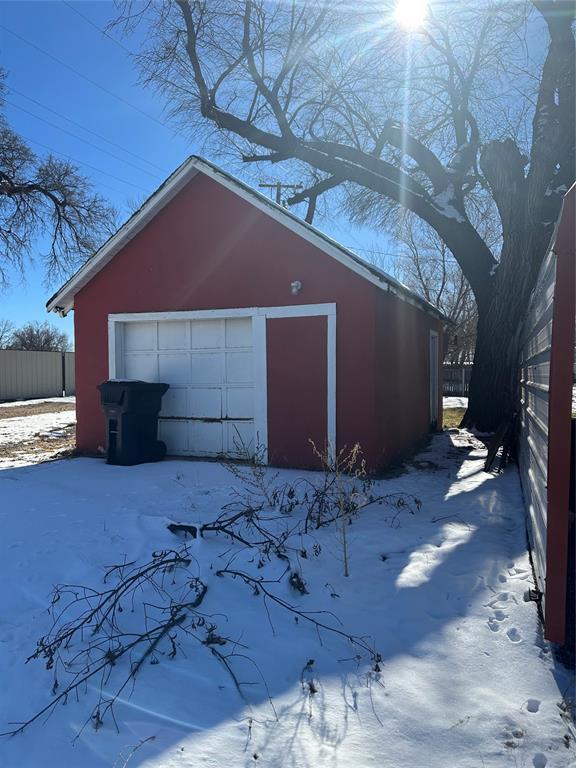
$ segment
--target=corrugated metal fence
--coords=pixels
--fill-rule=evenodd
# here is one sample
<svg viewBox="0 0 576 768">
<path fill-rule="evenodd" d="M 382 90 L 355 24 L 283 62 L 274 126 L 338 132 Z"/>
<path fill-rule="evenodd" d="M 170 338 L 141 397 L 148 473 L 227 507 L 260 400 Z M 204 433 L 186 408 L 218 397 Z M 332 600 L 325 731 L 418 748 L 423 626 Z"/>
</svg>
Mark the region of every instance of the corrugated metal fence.
<svg viewBox="0 0 576 768">
<path fill-rule="evenodd" d="M 11 350 L 1 349 L 0 354 L 0 401 L 7 400 L 28 399 L 46 397 L 56 397 L 75 394 L 74 352 L 46 352 Z"/>
<path fill-rule="evenodd" d="M 556 266 L 556 254 L 551 250 L 542 268 L 536 289 L 533 295 L 526 322 L 521 371 L 521 422 L 519 452 L 519 462 L 526 505 L 529 518 L 529 528 L 534 566 L 539 589 L 544 593 L 546 569 L 548 434 L 549 383 L 552 331 L 552 319 Z"/>
<path fill-rule="evenodd" d="M 565 642 L 569 583 L 568 554 L 570 515 L 570 491 L 571 439 L 571 395 L 574 354 L 575 280 L 574 227 L 575 222 L 576 186 L 565 198 L 562 216 L 533 293 L 525 322 L 520 382 L 521 390 L 521 404 L 519 446 L 519 468 L 528 518 L 528 529 L 537 586 L 542 595 L 546 638 L 559 643 Z"/>
</svg>

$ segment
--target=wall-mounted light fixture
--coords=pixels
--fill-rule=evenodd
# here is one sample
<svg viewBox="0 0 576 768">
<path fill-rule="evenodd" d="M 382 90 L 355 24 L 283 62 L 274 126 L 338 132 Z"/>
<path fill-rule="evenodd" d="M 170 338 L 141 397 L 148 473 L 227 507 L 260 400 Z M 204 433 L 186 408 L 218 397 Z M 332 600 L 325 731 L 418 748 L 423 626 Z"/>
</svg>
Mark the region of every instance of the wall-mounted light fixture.
<svg viewBox="0 0 576 768">
<path fill-rule="evenodd" d="M 298 295 L 300 292 L 302 288 L 302 282 L 298 280 L 296 280 L 291 283 L 291 293 L 294 295 Z"/>
</svg>

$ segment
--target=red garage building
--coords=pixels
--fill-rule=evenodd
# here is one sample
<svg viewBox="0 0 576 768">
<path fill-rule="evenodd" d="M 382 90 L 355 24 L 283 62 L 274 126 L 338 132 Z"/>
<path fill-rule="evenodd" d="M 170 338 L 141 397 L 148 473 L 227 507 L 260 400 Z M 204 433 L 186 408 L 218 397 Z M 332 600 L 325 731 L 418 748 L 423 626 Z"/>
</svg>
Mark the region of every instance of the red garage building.
<svg viewBox="0 0 576 768">
<path fill-rule="evenodd" d="M 441 356 L 444 316 L 420 297 L 283 208 L 201 158 L 192 157 L 182 164 L 130 219 L 47 303 L 48 310 L 64 314 L 75 310 L 77 417 L 78 450 L 92 454 L 105 445 L 105 425 L 96 385 L 109 378 L 168 382 L 158 434 L 172 455 L 197 456 L 235 455 L 240 443 L 252 450 L 257 444 L 269 464 L 304 467 L 315 465 L 310 440 L 332 452 L 359 442 L 370 469 L 375 471 L 416 447 L 441 421 Z"/>
</svg>

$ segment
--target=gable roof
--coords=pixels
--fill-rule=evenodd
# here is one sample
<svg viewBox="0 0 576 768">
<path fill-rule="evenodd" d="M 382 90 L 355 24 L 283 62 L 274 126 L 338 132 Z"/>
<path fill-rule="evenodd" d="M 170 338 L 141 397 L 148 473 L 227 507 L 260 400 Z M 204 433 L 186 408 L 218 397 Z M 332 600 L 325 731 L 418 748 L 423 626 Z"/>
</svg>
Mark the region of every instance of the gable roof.
<svg viewBox="0 0 576 768">
<path fill-rule="evenodd" d="M 446 322 L 450 322 L 446 316 L 432 304 L 388 274 L 366 261 L 296 215 L 208 161 L 198 156 L 191 156 L 172 173 L 144 203 L 46 303 L 47 310 L 56 312 L 64 316 L 74 307 L 74 296 L 83 287 L 132 239 L 178 194 L 197 174 L 202 173 L 242 198 L 289 229 L 379 288 L 396 295 L 401 299 L 417 306 Z"/>
</svg>

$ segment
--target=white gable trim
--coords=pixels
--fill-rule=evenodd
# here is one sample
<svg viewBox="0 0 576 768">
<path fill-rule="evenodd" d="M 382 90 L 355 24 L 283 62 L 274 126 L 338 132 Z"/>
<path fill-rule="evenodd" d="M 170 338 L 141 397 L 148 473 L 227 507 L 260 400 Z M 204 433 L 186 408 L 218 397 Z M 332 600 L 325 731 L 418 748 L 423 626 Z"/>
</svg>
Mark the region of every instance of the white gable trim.
<svg viewBox="0 0 576 768">
<path fill-rule="evenodd" d="M 132 239 L 155 217 L 197 173 L 202 173 L 223 186 L 345 266 L 382 290 L 390 292 L 407 302 L 442 319 L 443 315 L 433 306 L 390 276 L 366 263 L 333 240 L 300 219 L 295 215 L 201 158 L 193 156 L 185 161 L 143 205 L 47 303 L 47 310 L 66 315 L 74 306 L 74 296 L 83 287 Z"/>
</svg>

